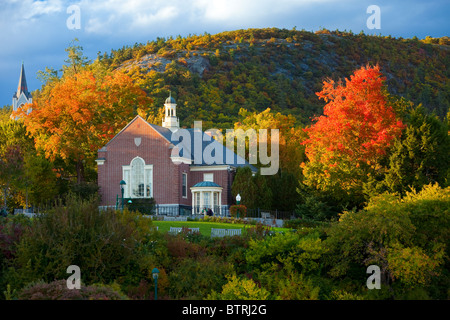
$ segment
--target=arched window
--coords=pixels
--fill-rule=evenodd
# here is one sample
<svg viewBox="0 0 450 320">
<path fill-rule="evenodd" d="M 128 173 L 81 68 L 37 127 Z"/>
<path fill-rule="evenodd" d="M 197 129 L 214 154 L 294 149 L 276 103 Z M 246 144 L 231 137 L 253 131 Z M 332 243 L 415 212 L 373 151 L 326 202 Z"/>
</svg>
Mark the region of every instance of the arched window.
<svg viewBox="0 0 450 320">
<path fill-rule="evenodd" d="M 140 158 L 135 158 L 131 163 L 131 193 L 132 197 L 144 197 L 145 184 L 144 175 L 144 161 Z"/>
<path fill-rule="evenodd" d="M 123 179 L 126 183 L 124 197 L 127 198 L 149 198 L 153 197 L 152 183 L 153 179 L 153 165 L 146 165 L 143 159 L 139 157 L 135 157 L 131 162 L 129 166 L 123 166 Z"/>
</svg>

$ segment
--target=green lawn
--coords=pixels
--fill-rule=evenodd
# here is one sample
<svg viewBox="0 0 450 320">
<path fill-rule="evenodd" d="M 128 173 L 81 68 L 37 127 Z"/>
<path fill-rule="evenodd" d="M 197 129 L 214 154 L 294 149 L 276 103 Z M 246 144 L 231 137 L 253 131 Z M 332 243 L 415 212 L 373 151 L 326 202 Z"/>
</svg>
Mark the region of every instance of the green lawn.
<svg viewBox="0 0 450 320">
<path fill-rule="evenodd" d="M 170 229 L 170 227 L 178 227 L 199 228 L 201 235 L 211 236 L 211 228 L 224 229 L 243 229 L 248 228 L 253 226 L 251 225 L 238 224 L 224 223 L 204 222 L 198 221 L 153 221 L 153 225 L 158 226 L 158 231 L 163 232 L 168 232 Z M 277 231 L 287 231 L 291 229 L 286 228 L 273 228 L 270 230 Z"/>
</svg>

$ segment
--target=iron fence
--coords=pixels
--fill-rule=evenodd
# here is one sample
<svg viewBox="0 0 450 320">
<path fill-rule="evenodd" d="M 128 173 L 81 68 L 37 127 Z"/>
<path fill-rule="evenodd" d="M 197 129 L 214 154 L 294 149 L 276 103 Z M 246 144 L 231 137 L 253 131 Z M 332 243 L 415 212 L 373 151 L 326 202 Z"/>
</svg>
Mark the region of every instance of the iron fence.
<svg viewBox="0 0 450 320">
<path fill-rule="evenodd" d="M 255 218 L 272 219 L 289 220 L 295 218 L 295 211 L 289 211 L 269 210 L 265 210 L 258 208 L 254 209 L 247 209 L 247 214 L 246 216 L 250 218 Z"/>
</svg>

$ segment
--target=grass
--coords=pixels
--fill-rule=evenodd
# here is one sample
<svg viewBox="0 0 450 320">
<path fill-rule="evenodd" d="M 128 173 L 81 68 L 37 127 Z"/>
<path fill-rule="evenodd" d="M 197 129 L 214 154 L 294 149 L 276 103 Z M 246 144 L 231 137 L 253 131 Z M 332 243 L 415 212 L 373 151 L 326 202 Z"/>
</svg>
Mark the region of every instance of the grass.
<svg viewBox="0 0 450 320">
<path fill-rule="evenodd" d="M 211 228 L 226 229 L 243 229 L 247 228 L 252 227 L 252 225 L 246 224 L 236 224 L 228 223 L 212 222 L 190 221 L 153 221 L 153 225 L 158 226 L 158 231 L 163 232 L 168 232 L 170 229 L 170 227 L 178 227 L 199 228 L 199 230 L 202 235 L 209 236 L 211 235 Z M 281 228 L 275 227 L 270 230 L 277 231 L 287 231 L 291 229 L 285 228 Z"/>
</svg>

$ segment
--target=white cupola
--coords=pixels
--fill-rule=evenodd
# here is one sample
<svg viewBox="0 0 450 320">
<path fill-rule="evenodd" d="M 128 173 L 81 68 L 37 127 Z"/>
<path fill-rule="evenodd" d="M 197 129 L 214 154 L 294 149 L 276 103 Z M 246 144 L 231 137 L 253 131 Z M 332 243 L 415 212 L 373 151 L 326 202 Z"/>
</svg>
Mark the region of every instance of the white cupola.
<svg viewBox="0 0 450 320">
<path fill-rule="evenodd" d="M 169 96 L 165 101 L 165 116 L 162 122 L 162 127 L 168 128 L 172 131 L 176 131 L 179 127 L 179 120 L 176 116 L 176 103 L 175 99 L 171 96 L 171 92 Z"/>
</svg>

